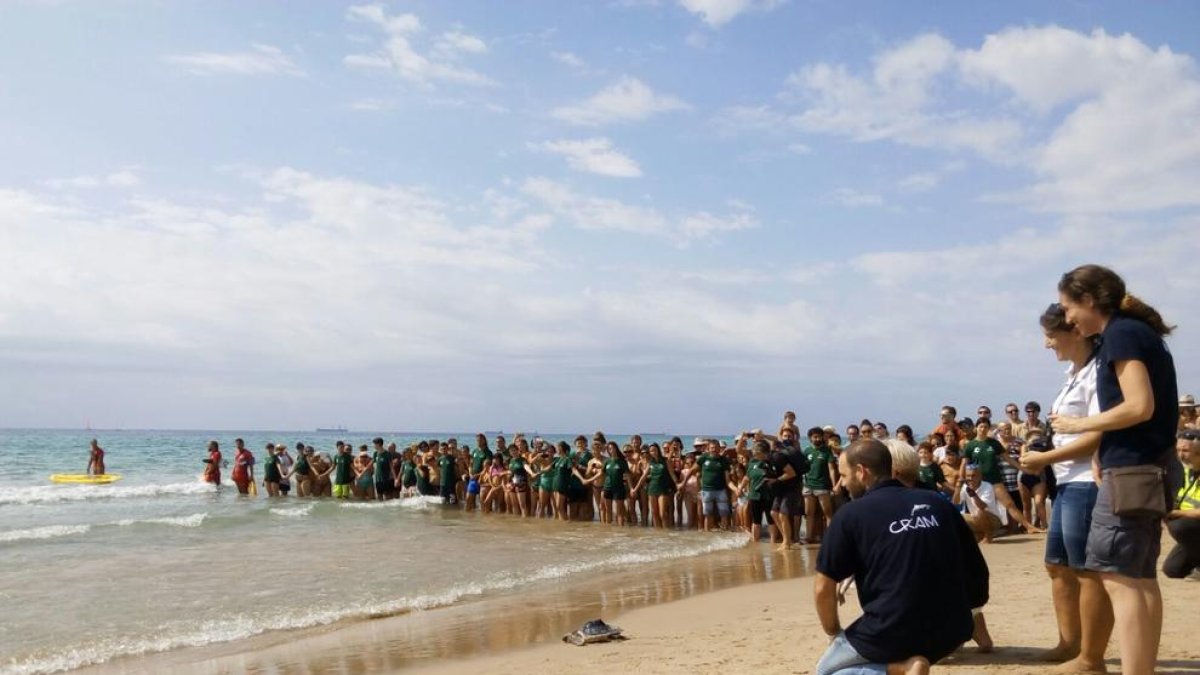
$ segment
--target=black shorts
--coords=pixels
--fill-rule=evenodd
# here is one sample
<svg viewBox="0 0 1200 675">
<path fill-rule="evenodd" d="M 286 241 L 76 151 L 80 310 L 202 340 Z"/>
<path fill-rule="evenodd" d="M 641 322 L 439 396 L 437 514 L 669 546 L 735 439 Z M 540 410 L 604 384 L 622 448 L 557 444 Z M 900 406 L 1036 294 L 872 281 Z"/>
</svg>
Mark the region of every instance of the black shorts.
<svg viewBox="0 0 1200 675">
<path fill-rule="evenodd" d="M 389 481 L 376 481 L 374 484 L 376 493 L 377 495 L 386 496 L 390 494 L 395 489 L 393 483 Z"/>
<path fill-rule="evenodd" d="M 1020 484 L 1029 489 L 1032 489 L 1043 482 L 1042 474 L 1034 474 L 1022 473 L 1020 476 Z"/>
<path fill-rule="evenodd" d="M 439 495 L 441 497 L 444 499 L 448 497 L 453 497 L 456 495 L 455 486 L 454 484 L 444 484 L 440 486 Z"/>
<path fill-rule="evenodd" d="M 778 495 L 773 499 L 771 510 L 786 516 L 800 516 L 804 515 L 804 511 L 803 500 L 799 489 L 789 489 L 783 494 Z"/>
<path fill-rule="evenodd" d="M 749 500 L 748 504 L 750 508 L 750 525 L 762 525 L 764 514 L 766 517 L 767 525 L 774 525 L 774 520 L 771 513 L 773 502 L 772 498 L 763 497 L 753 500 Z"/>
<path fill-rule="evenodd" d="M 611 490 L 605 488 L 602 492 L 603 498 L 610 501 L 628 499 L 627 490 L 623 487 Z"/>
<path fill-rule="evenodd" d="M 291 486 L 289 481 L 283 481 L 279 483 L 279 488 L 281 493 L 286 494 L 290 491 Z"/>
</svg>

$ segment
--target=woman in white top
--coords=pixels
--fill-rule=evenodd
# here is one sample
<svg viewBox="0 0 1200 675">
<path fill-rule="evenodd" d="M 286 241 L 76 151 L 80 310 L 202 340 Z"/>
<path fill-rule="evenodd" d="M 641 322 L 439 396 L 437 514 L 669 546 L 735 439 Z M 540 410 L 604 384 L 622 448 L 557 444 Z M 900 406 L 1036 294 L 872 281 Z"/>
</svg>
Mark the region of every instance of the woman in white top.
<svg viewBox="0 0 1200 675">
<path fill-rule="evenodd" d="M 1105 651 L 1113 626 L 1112 609 L 1098 573 L 1084 571 L 1086 543 L 1098 490 L 1098 479 L 1094 476 L 1093 459 L 1100 440 L 1100 432 L 1079 434 L 1059 433 L 1053 439 L 1054 450 L 1024 453 L 1020 461 L 1023 472 L 1036 473 L 1051 463 L 1057 482 L 1046 545 L 1045 565 L 1052 581 L 1052 592 L 1059 631 L 1058 645 L 1042 654 L 1042 660 L 1060 662 L 1078 658 L 1079 662 L 1103 665 Z M 1074 417 L 1085 417 L 1099 412 L 1096 378 L 1095 342 L 1079 334 L 1066 320 L 1064 309 L 1057 302 L 1046 310 L 1040 320 L 1045 336 L 1045 348 L 1053 350 L 1058 361 L 1068 361 L 1067 379 L 1051 407 L 1052 414 Z"/>
</svg>

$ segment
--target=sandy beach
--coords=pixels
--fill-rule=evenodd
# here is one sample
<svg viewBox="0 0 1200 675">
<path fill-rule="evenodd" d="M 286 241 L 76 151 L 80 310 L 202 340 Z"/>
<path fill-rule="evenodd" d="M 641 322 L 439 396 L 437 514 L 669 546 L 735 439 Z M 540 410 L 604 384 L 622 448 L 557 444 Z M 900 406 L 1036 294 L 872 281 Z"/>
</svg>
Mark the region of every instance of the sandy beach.
<svg viewBox="0 0 1200 675">
<path fill-rule="evenodd" d="M 599 668 L 605 672 L 668 673 L 812 673 L 827 643 L 812 609 L 812 579 L 799 578 L 728 589 L 604 618 L 622 627 L 631 639 L 622 642 L 576 647 L 559 642 L 442 665 L 422 672 L 441 674 L 491 672 L 582 672 Z M 1057 634 L 1048 580 L 1041 563 L 1043 538 L 1023 536 L 1004 539 L 983 547 L 991 572 L 991 600 L 985 611 L 997 649 L 993 654 L 978 654 L 972 644 L 934 668 L 935 672 L 1016 674 L 1047 672 L 1047 666 L 1030 660 L 1034 653 L 1053 645 Z M 1200 601 L 1200 581 L 1161 579 L 1165 601 L 1165 618 L 1158 672 L 1182 675 L 1200 673 L 1200 645 L 1195 626 L 1195 609 Z M 843 625 L 850 623 L 860 610 L 852 591 L 841 611 Z M 1116 644 L 1109 645 L 1109 672 L 1119 672 Z"/>
</svg>

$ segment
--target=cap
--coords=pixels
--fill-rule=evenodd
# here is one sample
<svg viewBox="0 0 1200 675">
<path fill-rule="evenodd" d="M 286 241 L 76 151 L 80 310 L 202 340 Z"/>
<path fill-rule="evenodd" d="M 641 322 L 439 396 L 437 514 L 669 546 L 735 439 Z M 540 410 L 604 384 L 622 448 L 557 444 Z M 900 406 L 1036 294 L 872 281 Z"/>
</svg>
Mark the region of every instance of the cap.
<svg viewBox="0 0 1200 675">
<path fill-rule="evenodd" d="M 701 447 L 707 445 L 707 441 L 703 438 L 698 436 L 694 438 L 693 447 Z"/>
<path fill-rule="evenodd" d="M 1195 397 L 1191 394 L 1187 394 L 1180 397 L 1179 402 L 1179 407 L 1184 408 L 1192 408 L 1196 407 Z"/>
<path fill-rule="evenodd" d="M 1178 433 L 1178 438 L 1195 442 L 1196 441 L 1200 441 L 1200 429 L 1192 429 L 1188 428 Z"/>
<path fill-rule="evenodd" d="M 822 427 L 822 431 L 828 433 L 836 433 L 837 431 L 835 427 L 831 425 L 824 425 L 826 426 Z"/>
</svg>

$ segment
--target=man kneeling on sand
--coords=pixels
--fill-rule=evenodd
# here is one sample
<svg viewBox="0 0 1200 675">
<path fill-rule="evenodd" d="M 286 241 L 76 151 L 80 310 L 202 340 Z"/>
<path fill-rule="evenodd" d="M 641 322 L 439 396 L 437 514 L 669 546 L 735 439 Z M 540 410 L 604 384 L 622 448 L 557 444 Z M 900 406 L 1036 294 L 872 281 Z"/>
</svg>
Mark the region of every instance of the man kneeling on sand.
<svg viewBox="0 0 1200 675">
<path fill-rule="evenodd" d="M 908 488 L 892 478 L 892 458 L 887 447 L 876 441 L 859 441 L 843 452 L 838 462 L 843 482 L 854 499 L 836 513 L 819 552 L 815 585 L 815 603 L 821 626 L 832 642 L 817 666 L 817 675 L 921 674 L 972 637 L 974 626 L 971 609 L 987 603 L 989 572 L 970 529 L 951 505 L 931 491 Z M 838 584 L 851 576 L 855 579 L 863 615 L 843 631 L 838 616 Z"/>
</svg>

